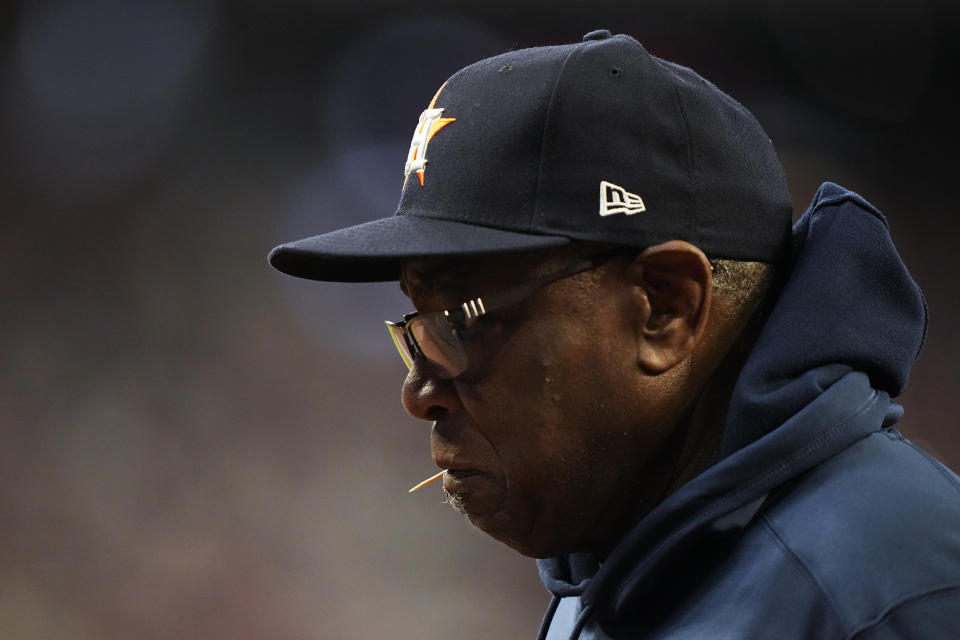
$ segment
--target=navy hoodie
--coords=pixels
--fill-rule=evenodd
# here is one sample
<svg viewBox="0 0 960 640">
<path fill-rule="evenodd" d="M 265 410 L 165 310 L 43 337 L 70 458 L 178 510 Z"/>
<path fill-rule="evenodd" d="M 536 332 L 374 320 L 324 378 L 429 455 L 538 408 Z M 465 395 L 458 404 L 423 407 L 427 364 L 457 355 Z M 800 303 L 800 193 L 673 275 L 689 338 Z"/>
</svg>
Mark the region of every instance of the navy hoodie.
<svg viewBox="0 0 960 640">
<path fill-rule="evenodd" d="M 760 639 L 960 639 L 960 479 L 893 429 L 903 411 L 889 399 L 901 394 L 925 336 L 926 310 L 922 295 L 895 251 L 883 215 L 859 195 L 827 182 L 795 227 L 792 271 L 737 381 L 727 418 L 720 460 L 674 493 L 641 520 L 602 564 L 586 553 L 538 561 L 541 577 L 553 596 L 539 638 Z"/>
</svg>

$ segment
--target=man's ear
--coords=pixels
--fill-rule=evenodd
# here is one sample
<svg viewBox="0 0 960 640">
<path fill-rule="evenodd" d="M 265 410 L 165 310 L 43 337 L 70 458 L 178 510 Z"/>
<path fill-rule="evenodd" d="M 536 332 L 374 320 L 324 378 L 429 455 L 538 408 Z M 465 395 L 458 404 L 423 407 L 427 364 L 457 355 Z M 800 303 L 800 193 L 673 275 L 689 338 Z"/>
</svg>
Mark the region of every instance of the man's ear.
<svg viewBox="0 0 960 640">
<path fill-rule="evenodd" d="M 650 374 L 660 374 L 674 367 L 689 356 L 702 339 L 712 300 L 712 279 L 709 261 L 700 249 L 684 241 L 674 240 L 648 248 L 635 257 L 627 272 L 632 284 L 637 287 L 639 309 L 638 322 L 638 359 L 643 370 Z"/>
</svg>

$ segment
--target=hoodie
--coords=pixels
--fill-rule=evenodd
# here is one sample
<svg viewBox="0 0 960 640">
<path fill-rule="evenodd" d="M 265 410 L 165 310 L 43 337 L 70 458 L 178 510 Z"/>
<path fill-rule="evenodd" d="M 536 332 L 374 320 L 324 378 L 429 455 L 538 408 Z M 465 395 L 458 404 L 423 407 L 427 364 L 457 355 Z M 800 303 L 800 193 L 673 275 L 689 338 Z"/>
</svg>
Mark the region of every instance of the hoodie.
<svg viewBox="0 0 960 640">
<path fill-rule="evenodd" d="M 624 638 L 665 639 L 828 639 L 960 638 L 960 478 L 901 436 L 894 426 L 904 412 L 889 399 L 901 394 L 924 339 L 927 313 L 922 295 L 895 250 L 883 215 L 863 198 L 832 183 L 825 183 L 794 228 L 792 264 L 788 279 L 737 380 L 729 409 L 719 461 L 668 497 L 637 524 L 602 563 L 585 553 L 537 561 L 542 580 L 554 596 L 541 627 L 540 640 Z"/>
</svg>

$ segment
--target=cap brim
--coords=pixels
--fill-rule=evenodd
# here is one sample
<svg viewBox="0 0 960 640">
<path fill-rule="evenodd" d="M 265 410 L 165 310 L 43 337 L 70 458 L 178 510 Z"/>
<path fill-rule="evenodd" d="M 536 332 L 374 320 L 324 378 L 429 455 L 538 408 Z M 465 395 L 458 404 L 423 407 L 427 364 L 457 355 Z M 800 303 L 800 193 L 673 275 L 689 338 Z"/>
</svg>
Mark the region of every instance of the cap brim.
<svg viewBox="0 0 960 640">
<path fill-rule="evenodd" d="M 397 280 L 404 260 L 505 253 L 568 245 L 570 240 L 564 237 L 528 234 L 414 215 L 397 215 L 276 246 L 268 256 L 269 263 L 280 271 L 293 276 L 315 280 L 341 282 L 372 282 Z"/>
</svg>

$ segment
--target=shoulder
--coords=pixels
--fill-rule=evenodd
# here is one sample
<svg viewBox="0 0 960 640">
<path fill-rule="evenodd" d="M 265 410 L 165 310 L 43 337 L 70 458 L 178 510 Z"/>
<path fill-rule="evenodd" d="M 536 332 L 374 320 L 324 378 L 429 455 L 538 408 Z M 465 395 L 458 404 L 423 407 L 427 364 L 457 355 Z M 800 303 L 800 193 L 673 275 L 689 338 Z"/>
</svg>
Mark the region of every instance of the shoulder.
<svg viewBox="0 0 960 640">
<path fill-rule="evenodd" d="M 767 521 L 799 545 L 815 544 L 812 561 L 834 551 L 850 551 L 857 549 L 868 552 L 917 547 L 929 548 L 931 542 L 951 546 L 960 543 L 960 478 L 925 452 L 913 445 L 893 429 L 873 433 L 791 482 L 763 513 Z"/>
<path fill-rule="evenodd" d="M 960 611 L 960 478 L 892 431 L 872 433 L 760 499 L 712 523 L 673 556 L 668 568 L 656 579 L 656 587 L 635 603 L 650 638 L 761 638 L 778 637 L 857 640 L 960 637 L 960 620 L 939 610 Z"/>
<path fill-rule="evenodd" d="M 931 603 L 946 599 L 960 605 L 960 480 L 955 474 L 900 436 L 897 431 L 882 431 L 870 435 L 794 481 L 762 511 L 759 523 L 776 543 L 780 551 L 822 596 L 840 619 L 841 625 L 855 637 L 872 638 L 867 631 L 879 624 L 894 624 L 899 618 L 912 618 Z"/>
</svg>

